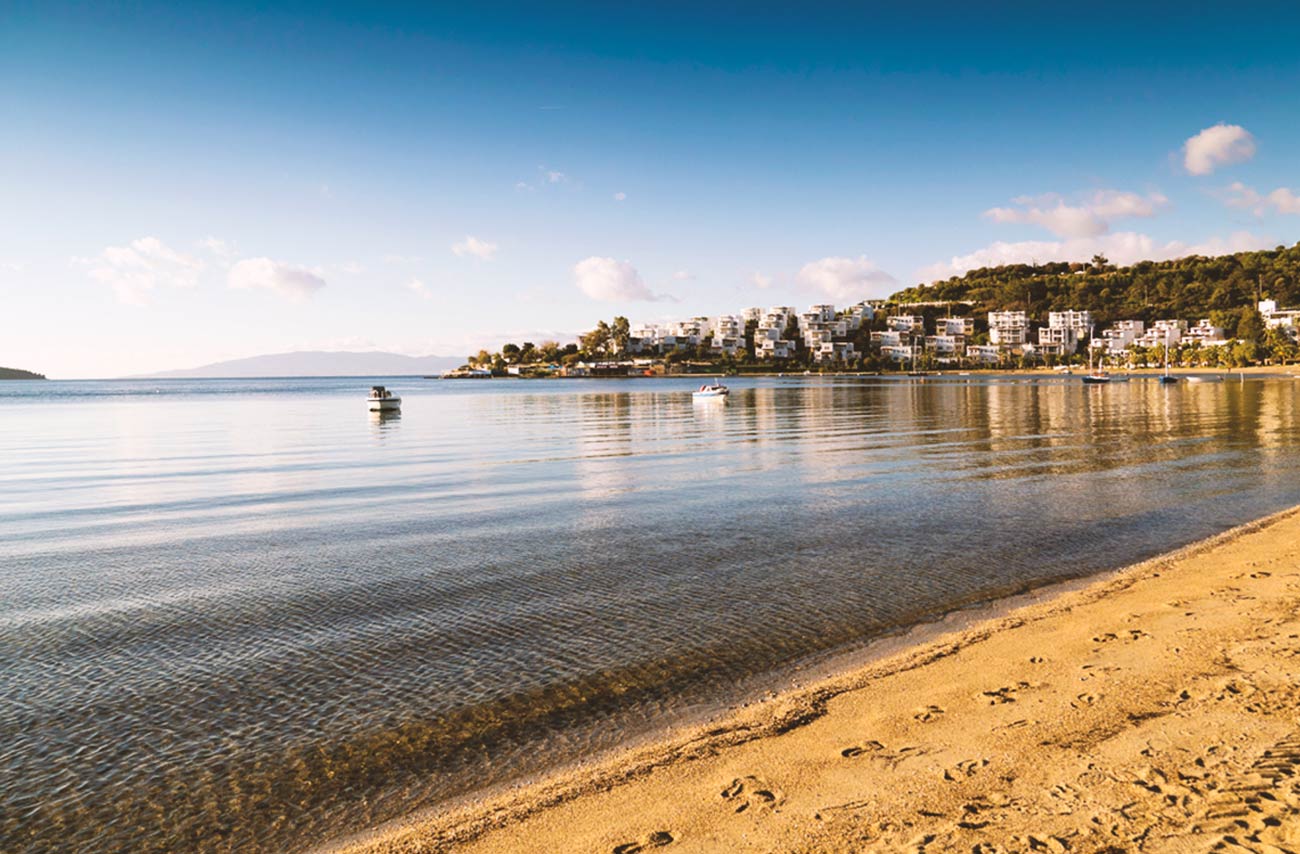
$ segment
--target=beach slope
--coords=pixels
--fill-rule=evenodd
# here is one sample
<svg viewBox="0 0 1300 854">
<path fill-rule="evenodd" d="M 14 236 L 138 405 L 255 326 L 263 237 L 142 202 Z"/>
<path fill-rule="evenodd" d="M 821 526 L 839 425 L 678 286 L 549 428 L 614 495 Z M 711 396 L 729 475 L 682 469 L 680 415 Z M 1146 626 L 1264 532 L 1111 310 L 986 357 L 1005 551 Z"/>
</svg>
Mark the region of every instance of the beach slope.
<svg viewBox="0 0 1300 854">
<path fill-rule="evenodd" d="M 408 821 L 346 846 L 354 852 L 661 852 L 742 851 L 1186 852 L 1203 851 L 1300 852 L 1300 513 L 1293 510 L 1007 613 L 815 685 L 752 705 L 719 724 L 458 812 Z"/>
</svg>

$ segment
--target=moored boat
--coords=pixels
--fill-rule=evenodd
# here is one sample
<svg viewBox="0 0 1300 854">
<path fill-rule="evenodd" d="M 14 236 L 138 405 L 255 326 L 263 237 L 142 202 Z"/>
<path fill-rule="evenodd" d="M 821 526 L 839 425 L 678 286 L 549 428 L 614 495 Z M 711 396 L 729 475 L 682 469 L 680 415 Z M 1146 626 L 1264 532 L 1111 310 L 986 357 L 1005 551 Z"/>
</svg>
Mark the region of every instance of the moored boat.
<svg viewBox="0 0 1300 854">
<path fill-rule="evenodd" d="M 368 409 L 373 412 L 391 412 L 400 409 L 401 398 L 394 395 L 383 386 L 372 386 L 367 399 Z"/>
<path fill-rule="evenodd" d="M 701 385 L 697 390 L 693 392 L 693 398 L 698 399 L 725 398 L 729 393 L 729 388 L 718 382 Z"/>
</svg>

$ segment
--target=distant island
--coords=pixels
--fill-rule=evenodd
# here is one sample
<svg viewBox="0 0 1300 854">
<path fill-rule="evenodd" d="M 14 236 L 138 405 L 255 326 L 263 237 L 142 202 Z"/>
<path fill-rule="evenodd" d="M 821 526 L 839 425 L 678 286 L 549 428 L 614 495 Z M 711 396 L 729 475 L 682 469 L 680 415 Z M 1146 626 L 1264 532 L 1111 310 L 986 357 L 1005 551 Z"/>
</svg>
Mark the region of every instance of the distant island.
<svg viewBox="0 0 1300 854">
<path fill-rule="evenodd" d="M 212 363 L 193 368 L 168 370 L 143 374 L 138 378 L 226 378 L 433 375 L 460 365 L 463 359 L 438 356 L 415 357 L 379 351 L 296 351 L 250 357 Z"/>
<path fill-rule="evenodd" d="M 48 379 L 42 374 L 19 369 L 0 367 L 0 380 L 43 380 Z"/>
</svg>

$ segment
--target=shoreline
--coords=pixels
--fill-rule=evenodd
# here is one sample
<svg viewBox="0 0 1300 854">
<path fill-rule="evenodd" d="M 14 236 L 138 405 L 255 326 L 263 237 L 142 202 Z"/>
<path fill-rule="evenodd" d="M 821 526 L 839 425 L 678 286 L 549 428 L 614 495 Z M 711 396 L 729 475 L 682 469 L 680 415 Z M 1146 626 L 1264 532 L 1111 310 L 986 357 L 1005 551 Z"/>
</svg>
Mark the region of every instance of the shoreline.
<svg viewBox="0 0 1300 854">
<path fill-rule="evenodd" d="M 1300 572 L 1295 543 L 1300 542 L 1300 506 L 1284 510 L 1128 567 L 1052 584 L 949 614 L 779 676 L 782 687 L 703 724 L 677 728 L 501 792 L 478 796 L 454 808 L 434 807 L 316 849 L 350 854 L 427 851 L 615 850 L 622 844 L 689 850 L 839 850 L 847 835 L 864 833 L 860 813 L 873 811 L 869 797 L 855 809 L 819 809 L 805 805 L 850 794 L 855 782 L 845 779 L 849 766 L 885 777 L 921 773 L 911 806 L 932 802 L 931 782 L 946 777 L 988 785 L 990 757 L 971 759 L 977 765 L 929 769 L 939 751 L 914 742 L 944 729 L 962 700 L 919 705 L 905 683 L 934 683 L 950 693 L 954 680 L 980 710 L 1028 709 L 1027 695 L 1037 694 L 1037 704 L 1052 704 L 1045 686 L 1032 681 L 983 674 L 1011 661 L 981 661 L 1016 634 L 1073 631 L 1096 639 L 1124 634 L 1098 626 L 1112 606 L 1208 562 L 1219 565 L 1212 579 L 1196 577 L 1197 582 L 1227 584 L 1220 575 L 1284 552 L 1292 558 L 1282 572 L 1268 573 L 1281 599 L 1296 601 Z M 923 824 L 943 825 L 944 810 L 926 808 L 918 821 L 882 804 L 876 806 L 875 834 L 881 845 L 900 844 Z M 1126 712 L 1136 723 L 1115 723 L 1107 740 L 1121 739 L 1144 726 L 1143 721 L 1174 716 L 1165 704 Z M 954 831 L 965 848 L 997 837 L 996 822 L 968 821 Z M 1108 670 L 1078 676 L 1080 655 L 1051 665 L 1039 662 L 1014 668 L 1035 676 L 1065 667 L 1076 680 L 1087 681 Z M 864 707 L 888 718 L 868 737 L 843 707 Z M 795 741 L 855 742 L 840 750 L 809 750 Z M 1016 772 L 985 794 L 1014 798 Z M 741 774 L 720 768 L 737 764 L 741 754 L 764 774 Z M 1083 701 L 1071 694 L 1060 717 L 1068 723 Z M 965 659 L 966 675 L 940 675 L 957 659 Z M 1025 757 L 1008 756 L 999 763 L 1025 773 Z M 1219 625 L 1220 633 L 1242 632 L 1239 619 Z M 875 751 L 887 762 L 848 762 Z M 1085 692 L 1090 710 L 1103 695 Z M 1164 815 L 1154 823 L 1173 827 L 1177 822 Z M 1023 850 L 1055 850 L 1045 841 L 1046 849 L 1026 842 Z M 1291 728 L 1300 718 L 1292 701 Z M 1069 849 L 1069 830 L 1059 843 Z M 981 752 L 971 743 L 964 752 Z"/>
</svg>

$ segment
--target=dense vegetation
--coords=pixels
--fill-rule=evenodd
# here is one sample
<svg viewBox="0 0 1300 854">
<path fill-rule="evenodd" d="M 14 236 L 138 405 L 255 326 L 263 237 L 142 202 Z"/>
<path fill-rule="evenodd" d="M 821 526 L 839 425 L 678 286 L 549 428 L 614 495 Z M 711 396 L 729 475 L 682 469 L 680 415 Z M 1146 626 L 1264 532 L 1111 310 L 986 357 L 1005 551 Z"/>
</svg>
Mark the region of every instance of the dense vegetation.
<svg viewBox="0 0 1300 854">
<path fill-rule="evenodd" d="M 18 369 L 0 367 L 0 380 L 43 380 L 47 378 L 42 374 L 32 372 Z"/>
<path fill-rule="evenodd" d="M 1036 320 L 1055 310 L 1090 310 L 1099 325 L 1122 319 L 1138 319 L 1147 322 L 1162 318 L 1211 319 L 1233 336 L 1242 322 L 1252 325 L 1244 331 L 1256 336 L 1256 303 L 1261 299 L 1274 299 L 1281 307 L 1300 303 L 1300 244 L 1291 247 L 1213 257 L 1193 256 L 1164 262 L 1144 261 L 1125 267 L 1113 267 L 1104 256 L 1095 256 L 1091 263 L 1018 264 L 972 270 L 962 276 L 901 291 L 892 298 L 896 302 L 949 301 L 969 305 L 978 318 L 989 310 L 1025 310 Z"/>
</svg>

